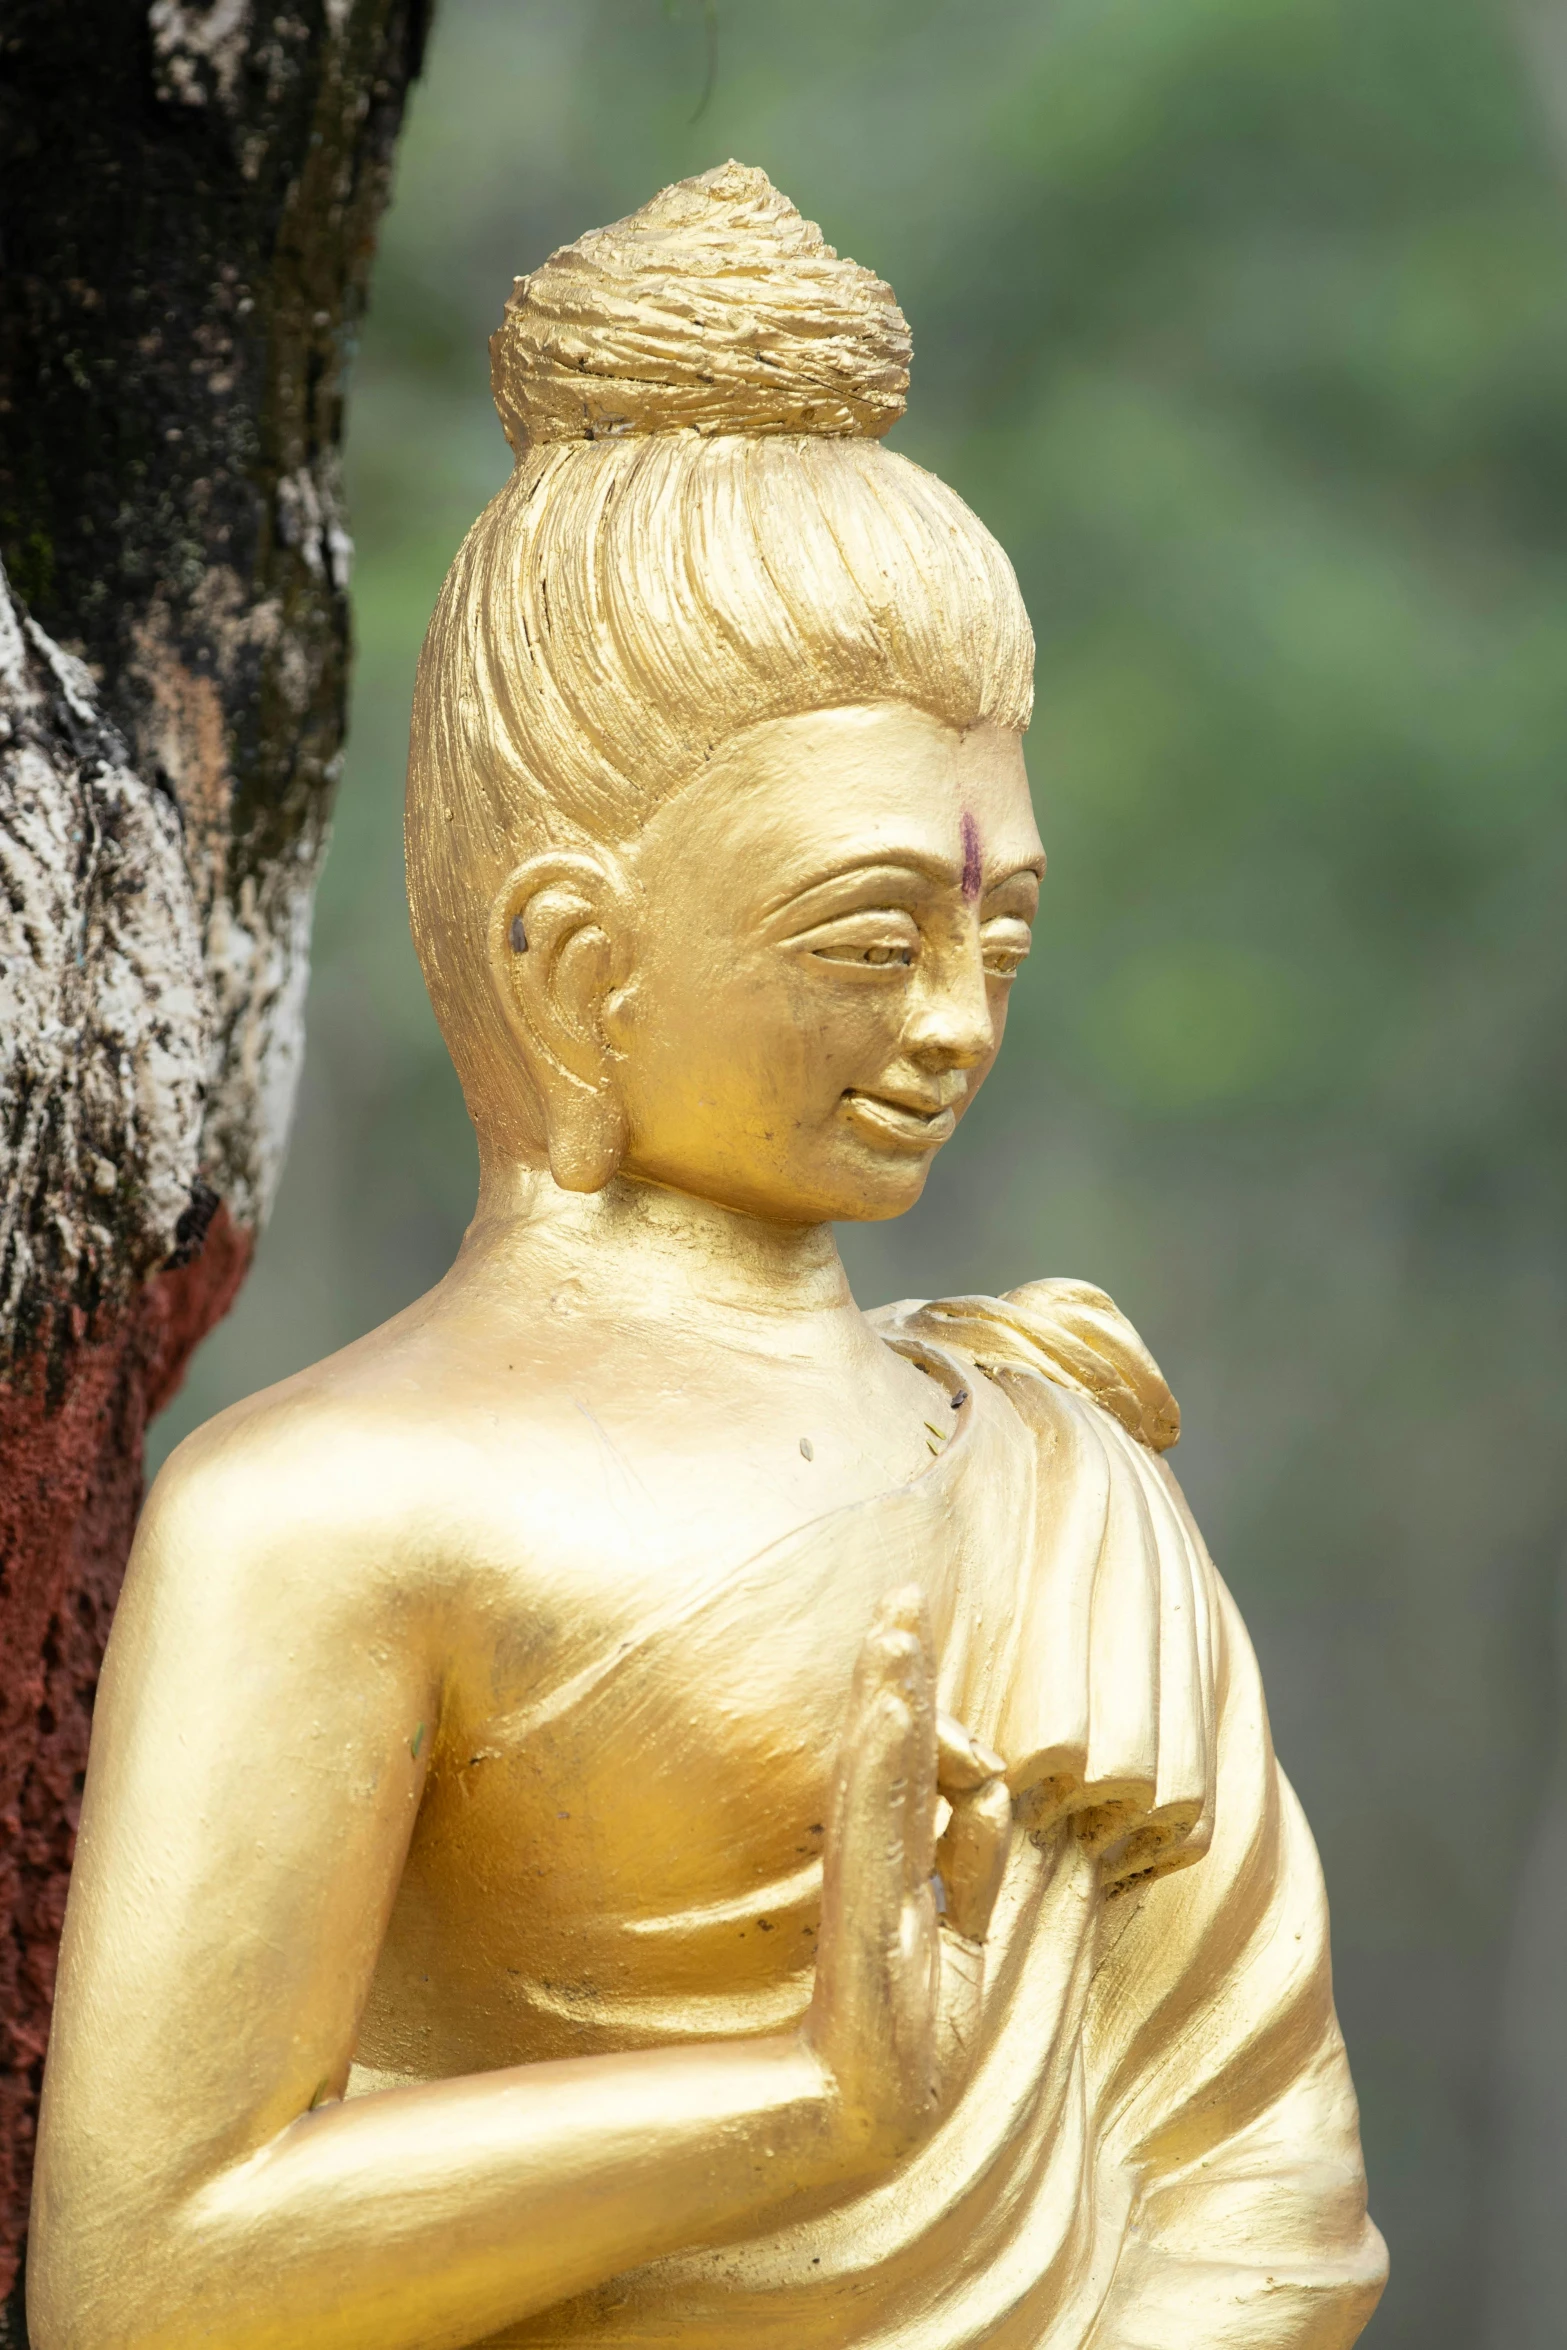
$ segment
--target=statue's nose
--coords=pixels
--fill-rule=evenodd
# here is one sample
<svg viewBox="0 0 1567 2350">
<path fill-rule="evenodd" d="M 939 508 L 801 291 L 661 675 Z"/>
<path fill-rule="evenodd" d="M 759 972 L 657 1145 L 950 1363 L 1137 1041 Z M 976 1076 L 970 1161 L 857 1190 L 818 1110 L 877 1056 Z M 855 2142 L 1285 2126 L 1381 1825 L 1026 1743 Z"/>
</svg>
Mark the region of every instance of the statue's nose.
<svg viewBox="0 0 1567 2350">
<path fill-rule="evenodd" d="M 994 1049 L 994 1031 L 982 964 L 977 956 L 963 958 L 917 994 L 904 1035 L 904 1049 L 912 1061 L 926 1070 L 968 1069 L 986 1059 Z"/>
</svg>

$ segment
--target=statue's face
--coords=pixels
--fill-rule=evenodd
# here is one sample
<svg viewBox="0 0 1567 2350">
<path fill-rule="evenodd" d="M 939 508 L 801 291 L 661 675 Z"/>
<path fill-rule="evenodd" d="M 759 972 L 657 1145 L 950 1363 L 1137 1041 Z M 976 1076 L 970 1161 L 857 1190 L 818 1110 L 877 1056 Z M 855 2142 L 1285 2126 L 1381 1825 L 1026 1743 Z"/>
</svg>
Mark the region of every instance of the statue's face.
<svg viewBox="0 0 1567 2350">
<path fill-rule="evenodd" d="M 763 723 L 716 749 L 700 777 L 657 813 L 631 860 L 640 904 L 632 981 L 607 1015 L 628 1125 L 624 1171 L 779 1222 L 886 1218 L 906 1210 L 989 1069 L 1001 1042 L 1011 983 L 1027 952 L 1044 857 L 1032 814 L 1020 738 L 992 725 L 961 733 L 904 704 L 884 704 Z"/>
</svg>

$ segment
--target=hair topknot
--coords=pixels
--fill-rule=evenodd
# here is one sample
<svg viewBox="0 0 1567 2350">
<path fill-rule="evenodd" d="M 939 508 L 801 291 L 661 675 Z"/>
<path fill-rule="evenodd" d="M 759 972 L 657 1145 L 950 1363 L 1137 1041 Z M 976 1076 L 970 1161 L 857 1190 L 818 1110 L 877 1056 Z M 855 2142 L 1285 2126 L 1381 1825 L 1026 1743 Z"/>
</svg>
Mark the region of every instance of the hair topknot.
<svg viewBox="0 0 1567 2350">
<path fill-rule="evenodd" d="M 880 438 L 904 411 L 911 346 L 908 327 L 888 285 L 836 252 L 760 170 L 732 162 L 664 189 L 640 210 L 561 249 L 516 285 L 490 346 L 493 393 L 508 439 L 519 458 L 545 442 L 609 439 L 689 430 L 702 434 L 804 434 Z"/>
</svg>

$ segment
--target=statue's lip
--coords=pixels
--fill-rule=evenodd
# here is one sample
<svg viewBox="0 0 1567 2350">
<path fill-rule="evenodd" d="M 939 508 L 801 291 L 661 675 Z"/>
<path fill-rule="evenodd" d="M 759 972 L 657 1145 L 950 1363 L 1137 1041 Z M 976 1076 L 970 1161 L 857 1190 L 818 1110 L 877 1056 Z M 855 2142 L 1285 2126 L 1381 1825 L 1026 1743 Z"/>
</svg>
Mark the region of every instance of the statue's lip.
<svg viewBox="0 0 1567 2350">
<path fill-rule="evenodd" d="M 881 1140 L 924 1151 L 940 1146 L 951 1136 L 957 1124 L 953 1107 L 933 1104 L 928 1110 L 903 1101 L 857 1089 L 847 1089 L 842 1100 L 857 1122 Z"/>
</svg>

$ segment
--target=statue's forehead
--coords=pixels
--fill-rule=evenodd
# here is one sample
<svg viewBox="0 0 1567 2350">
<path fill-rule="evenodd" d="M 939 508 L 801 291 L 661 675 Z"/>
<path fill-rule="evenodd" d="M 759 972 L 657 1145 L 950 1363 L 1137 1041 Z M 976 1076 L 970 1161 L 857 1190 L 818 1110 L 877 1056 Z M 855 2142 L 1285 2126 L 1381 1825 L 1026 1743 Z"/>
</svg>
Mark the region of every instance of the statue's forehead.
<svg viewBox="0 0 1567 2350">
<path fill-rule="evenodd" d="M 905 853 L 941 859 L 958 873 L 972 864 L 989 871 L 1001 857 L 1025 864 L 1039 854 L 1019 736 L 991 724 L 962 730 L 904 704 L 824 711 L 756 726 L 728 742 L 649 827 L 648 847 L 654 854 L 678 831 L 688 854 L 705 840 L 732 853 L 744 841 L 767 855 L 823 861 Z"/>
</svg>

